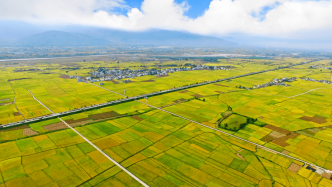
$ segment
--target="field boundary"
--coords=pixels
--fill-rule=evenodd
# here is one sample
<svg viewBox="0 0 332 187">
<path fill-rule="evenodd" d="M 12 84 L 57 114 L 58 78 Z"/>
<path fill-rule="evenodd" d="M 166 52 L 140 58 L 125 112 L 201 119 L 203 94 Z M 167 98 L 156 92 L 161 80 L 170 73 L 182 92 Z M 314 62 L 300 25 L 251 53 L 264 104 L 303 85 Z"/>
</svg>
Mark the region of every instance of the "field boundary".
<svg viewBox="0 0 332 187">
<path fill-rule="evenodd" d="M 154 106 L 141 101 L 135 100 L 136 101 L 143 104 L 148 106 L 170 114 L 181 118 L 199 125 L 219 132 L 232 137 L 240 140 L 249 143 L 266 150 L 272 152 L 289 158 L 303 163 L 307 165 L 309 165 L 318 169 L 324 170 L 324 171 L 328 173 L 332 173 L 332 171 L 328 170 L 324 168 L 313 164 L 291 156 L 277 151 L 264 146 L 250 141 L 239 137 L 234 135 L 220 130 L 203 124 L 190 119 L 184 117 L 168 111 Z M 117 94 L 122 95 L 122 94 L 112 91 L 110 91 Z"/>
<path fill-rule="evenodd" d="M 14 95 L 14 103 L 15 107 L 20 114 L 23 118 L 25 120 L 26 119 L 23 115 L 18 108 L 16 104 L 16 93 L 12 86 L 10 82 L 8 80 L 9 86 L 10 84 L 12 91 L 13 89 Z"/>
<path fill-rule="evenodd" d="M 259 72 L 253 72 L 241 75 L 239 75 L 222 79 L 220 79 L 209 81 L 205 81 L 200 83 L 168 89 L 141 95 L 130 97 L 128 97 L 122 94 L 120 94 L 106 88 L 93 84 L 94 85 L 101 88 L 125 97 L 126 98 L 117 100 L 90 106 L 58 113 L 54 113 L 50 115 L 43 116 L 29 119 L 30 120 L 26 120 L 5 124 L 1 126 L 0 127 L 0 128 L 4 128 L 12 126 L 20 125 L 31 122 L 35 122 L 44 120 L 54 118 L 73 113 L 80 112 L 93 109 L 121 103 L 125 102 L 132 101 L 142 98 L 159 95 L 172 92 L 186 89 L 201 86 L 210 84 L 229 80 L 248 76 L 262 73 L 272 71 L 288 68 L 299 65 L 302 65 L 311 62 L 300 62 L 302 63 L 290 65 L 267 70 L 257 71 Z"/>
<path fill-rule="evenodd" d="M 119 167 L 125 172 L 133 178 L 138 182 L 144 186 L 146 187 L 150 187 L 149 186 L 137 177 L 132 173 L 125 168 L 113 159 L 100 149 L 94 144 L 85 137 L 75 129 L 72 127 L 66 122 L 61 118 L 59 116 L 58 119 L 62 121 L 65 124 L 72 130 L 82 138 L 88 143 L 92 146 L 107 158 L 111 161 L 117 166 Z M 45 106 L 42 102 L 38 100 L 30 90 L 28 90 L 36 101 L 37 101 L 52 113 L 55 113 L 52 110 Z"/>
<path fill-rule="evenodd" d="M 314 88 L 316 89 L 312 89 L 306 92 L 292 96 L 288 97 L 289 98 L 293 98 L 298 96 L 303 95 L 315 90 L 320 89 L 322 88 Z"/>
<path fill-rule="evenodd" d="M 220 132 L 224 134 L 235 138 L 246 142 L 252 144 L 256 146 L 264 149 L 268 151 L 273 152 L 278 154 L 292 159 L 298 161 L 316 168 L 321 169 L 329 173 L 332 173 L 332 171 L 326 169 L 308 162 L 302 160 L 291 156 L 277 151 L 264 146 L 250 141 L 239 137 L 234 135 L 220 130 L 203 124 L 190 119 L 184 117 L 168 111 L 154 106 L 137 100 L 137 102 L 139 102 L 148 106 L 159 110 L 170 114 L 178 117 L 189 121 L 204 127 Z"/>
</svg>

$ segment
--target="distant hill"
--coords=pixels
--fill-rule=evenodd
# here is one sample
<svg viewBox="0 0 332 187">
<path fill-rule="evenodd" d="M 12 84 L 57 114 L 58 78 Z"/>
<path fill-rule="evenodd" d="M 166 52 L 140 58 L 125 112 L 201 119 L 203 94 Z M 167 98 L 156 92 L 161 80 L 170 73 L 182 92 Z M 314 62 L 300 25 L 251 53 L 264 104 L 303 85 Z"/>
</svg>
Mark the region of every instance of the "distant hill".
<svg viewBox="0 0 332 187">
<path fill-rule="evenodd" d="M 213 37 L 205 36 L 183 32 L 163 30 L 154 30 L 138 32 L 132 32 L 116 30 L 100 29 L 92 29 L 84 32 L 85 34 L 99 38 L 103 38 L 108 40 L 116 44 L 149 44 L 162 45 L 199 46 L 233 46 L 236 44 L 225 40 Z"/>
<path fill-rule="evenodd" d="M 60 31 L 49 31 L 38 34 L 35 34 L 24 38 L 18 41 L 17 44 L 23 46 L 92 46 L 109 45 L 112 43 L 111 42 L 107 40 L 93 37 L 88 35 L 77 33 L 71 33 Z"/>
<path fill-rule="evenodd" d="M 49 31 L 37 34 L 32 35 L 19 40 L 15 44 L 22 46 L 90 46 L 113 45 L 160 45 L 183 46 L 234 46 L 235 44 L 224 40 L 212 37 L 205 36 L 182 32 L 162 30 L 154 30 L 139 32 L 131 32 L 125 31 L 104 29 L 98 28 L 89 28 L 85 29 L 80 29 L 65 31 Z M 80 33 L 76 32 L 80 30 Z"/>
</svg>

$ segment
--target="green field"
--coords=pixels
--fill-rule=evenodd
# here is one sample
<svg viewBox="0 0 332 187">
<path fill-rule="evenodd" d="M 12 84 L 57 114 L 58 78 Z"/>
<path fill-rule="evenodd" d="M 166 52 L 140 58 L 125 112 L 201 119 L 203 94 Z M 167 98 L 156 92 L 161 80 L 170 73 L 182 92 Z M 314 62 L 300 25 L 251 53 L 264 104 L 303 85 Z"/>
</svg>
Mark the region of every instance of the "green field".
<svg viewBox="0 0 332 187">
<path fill-rule="evenodd" d="M 303 163 L 197 124 L 135 101 L 124 103 L 64 116 L 64 120 L 100 149 L 133 174 L 150 186 L 261 186 L 332 186 L 332 182 L 329 177 L 302 167 Z M 208 126 L 327 169 L 332 171 L 332 85 L 318 82 L 299 80 L 287 83 L 291 86 L 271 86 L 263 88 L 247 90 L 238 88 L 239 85 L 248 87 L 269 82 L 274 78 L 307 77 L 318 79 L 327 79 L 328 70 L 312 69 L 312 65 L 329 66 L 328 60 L 322 60 L 307 64 L 270 72 L 230 80 L 154 96 L 139 100 Z M 89 76 L 88 72 L 103 67 L 110 67 L 140 69 L 142 65 L 152 69 L 158 65 L 194 63 L 199 64 L 233 66 L 231 71 L 215 71 L 211 70 L 176 72 L 161 78 L 154 76 L 135 77 L 132 83 L 120 83 L 106 82 L 103 87 L 122 94 L 125 88 L 127 96 L 134 96 L 205 81 L 219 79 L 306 61 L 306 59 L 279 58 L 273 59 L 247 59 L 233 58 L 207 63 L 195 61 L 147 62 L 125 62 L 117 64 L 113 62 L 78 62 L 66 64 L 54 64 L 40 63 L 32 66 L 9 68 L 0 75 L 0 103 L 7 103 L 0 106 L 0 124 L 17 121 L 28 118 L 50 114 L 48 110 L 36 101 L 28 91 L 32 91 L 37 98 L 54 112 L 59 112 L 118 99 L 123 97 L 91 84 L 77 82 L 73 79 L 60 78 L 63 74 Z M 19 186 L 139 186 L 141 185 L 60 121 L 57 118 L 0 130 L 0 187 Z M 33 67 L 41 70 L 13 72 L 20 68 L 28 69 Z M 75 70 L 69 69 L 74 67 L 79 68 Z"/>
</svg>

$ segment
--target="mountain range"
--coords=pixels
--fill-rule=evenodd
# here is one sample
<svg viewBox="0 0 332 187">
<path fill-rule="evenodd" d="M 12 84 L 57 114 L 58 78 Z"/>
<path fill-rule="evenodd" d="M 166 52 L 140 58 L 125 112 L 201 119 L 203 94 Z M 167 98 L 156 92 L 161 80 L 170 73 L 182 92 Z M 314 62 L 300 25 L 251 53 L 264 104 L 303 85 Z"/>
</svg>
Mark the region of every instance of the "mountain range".
<svg viewBox="0 0 332 187">
<path fill-rule="evenodd" d="M 235 44 L 231 42 L 226 41 L 222 39 L 211 37 L 198 35 L 187 33 L 173 31 L 161 30 L 153 30 L 141 32 L 132 32 L 115 30 L 99 29 L 95 29 L 85 33 L 79 33 L 59 31 L 48 31 L 32 35 L 19 40 L 15 42 L 15 45 L 24 46 L 91 46 L 114 45 L 161 45 L 184 46 L 234 46 Z"/>
<path fill-rule="evenodd" d="M 328 40 L 298 39 L 277 38 L 251 35 L 237 33 L 233 33 L 223 36 L 207 36 L 181 31 L 160 30 L 156 29 L 144 31 L 136 32 L 95 27 L 75 25 L 63 26 L 56 26 L 40 25 L 17 21 L 8 21 L 0 20 L 0 47 L 15 46 L 100 46 L 111 45 L 109 46 L 120 45 L 161 45 L 174 46 L 207 47 L 264 47 L 275 49 L 275 48 L 284 49 L 311 49 L 332 51 L 332 42 Z"/>
<path fill-rule="evenodd" d="M 160 30 L 155 29 L 151 30 L 135 32 L 102 28 L 85 26 L 72 25 L 59 27 L 53 26 L 43 26 L 25 23 L 26 22 L 10 21 L 0 21 L 0 46 L 80 46 L 93 46 L 116 45 L 161 45 L 184 46 L 216 46 L 220 47 L 237 45 L 236 44 L 219 38 L 178 31 Z"/>
</svg>

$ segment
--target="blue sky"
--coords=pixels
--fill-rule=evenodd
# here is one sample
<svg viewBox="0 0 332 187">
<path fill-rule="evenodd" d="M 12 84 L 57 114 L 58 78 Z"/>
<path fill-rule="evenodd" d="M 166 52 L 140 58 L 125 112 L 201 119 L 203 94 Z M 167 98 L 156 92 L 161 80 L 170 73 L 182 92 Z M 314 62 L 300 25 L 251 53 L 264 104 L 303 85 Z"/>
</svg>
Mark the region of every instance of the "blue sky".
<svg viewBox="0 0 332 187">
<path fill-rule="evenodd" d="M 195 19 L 198 17 L 203 15 L 206 10 L 208 10 L 210 4 L 212 0 L 174 0 L 174 2 L 180 4 L 184 2 L 185 2 L 190 6 L 189 10 L 183 15 L 190 17 L 189 18 Z M 118 14 L 123 15 L 127 15 L 128 11 L 132 8 L 136 8 L 140 9 L 143 0 L 125 0 L 126 5 L 130 6 L 127 8 L 117 8 L 114 10 L 110 10 Z M 267 6 L 262 7 L 259 11 L 254 12 L 254 10 L 251 14 L 251 16 L 258 19 L 259 21 L 263 21 L 264 20 L 267 13 L 280 5 L 280 3 L 276 1 L 273 5 Z M 318 1 L 320 0 L 316 0 L 314 1 Z"/>
<path fill-rule="evenodd" d="M 258 20 L 260 21 L 264 21 L 265 17 L 266 19 L 266 14 L 270 11 L 278 7 L 280 4 L 279 2 L 275 2 L 273 5 L 267 6 L 262 7 L 259 11 L 255 12 L 253 12 L 251 13 L 252 17 L 260 19 Z"/>
<path fill-rule="evenodd" d="M 141 8 L 143 0 L 46 0 L 31 0 L 27 1 L 17 0 L 0 0 L 0 20 L 10 20 L 21 21 L 38 25 L 56 26 L 77 25 L 92 26 L 133 31 L 139 31 L 151 29 L 162 29 L 180 31 L 185 31 L 198 34 L 217 36 L 222 36 L 232 33 L 242 33 L 251 35 L 262 36 L 285 37 L 291 38 L 295 37 L 308 38 L 318 37 L 322 39 L 331 38 L 332 26 L 332 0 L 323 0 L 319 1 L 315 0 L 144 0 L 144 12 Z M 184 2 L 190 6 L 189 10 L 187 6 L 180 6 Z"/>
<path fill-rule="evenodd" d="M 187 16 L 194 19 L 200 16 L 204 13 L 204 11 L 208 9 L 210 4 L 211 0 L 186 0 L 187 3 L 189 4 L 190 8 L 185 14 Z M 144 1 L 142 0 L 125 0 L 126 4 L 132 8 L 140 8 L 141 4 Z M 118 12 L 122 14 L 126 14 L 128 12 L 125 10 L 117 10 Z M 175 0 L 176 3 L 180 4 L 185 1 L 182 0 Z"/>
</svg>

